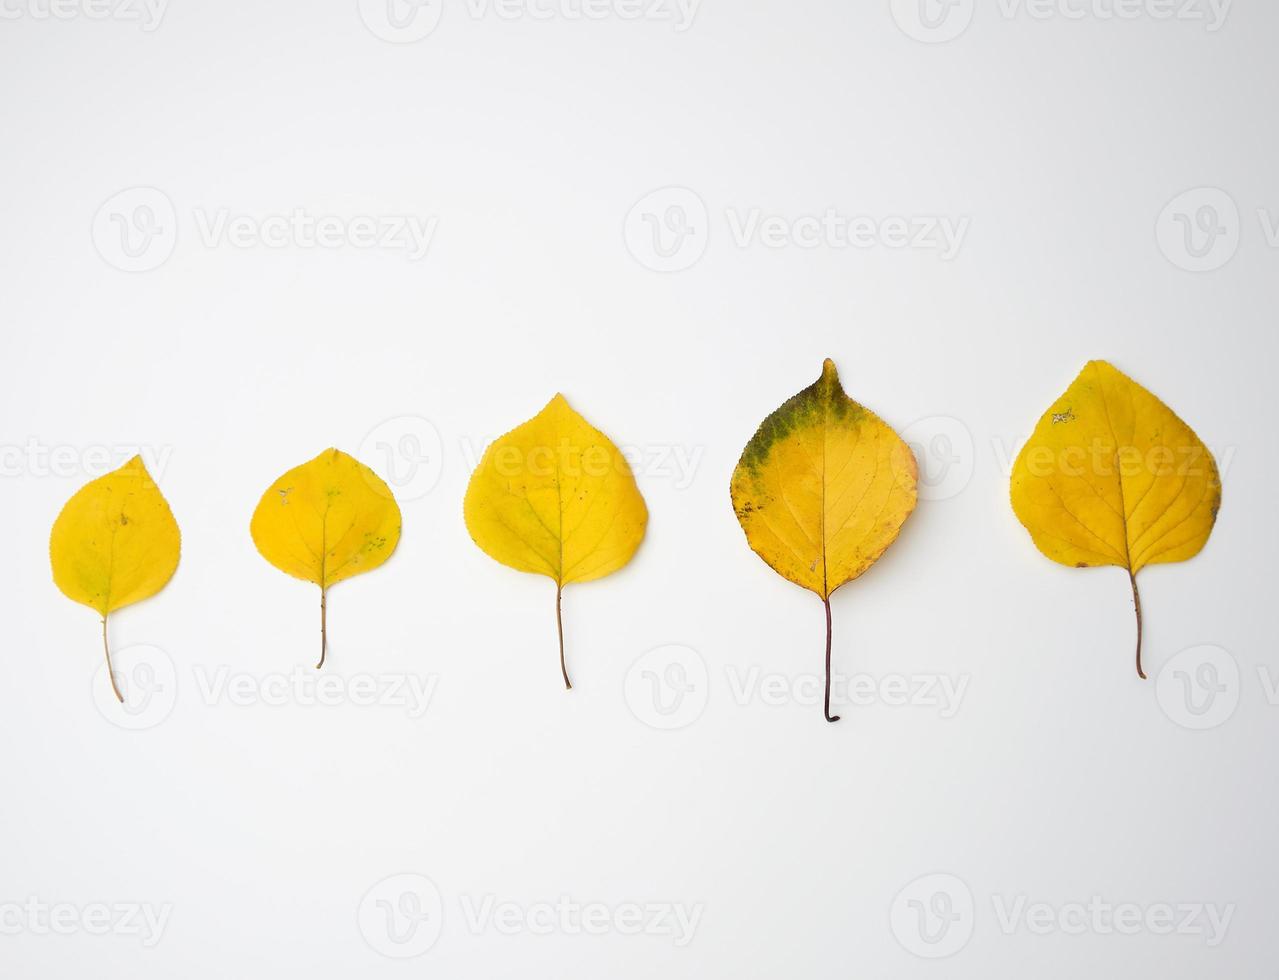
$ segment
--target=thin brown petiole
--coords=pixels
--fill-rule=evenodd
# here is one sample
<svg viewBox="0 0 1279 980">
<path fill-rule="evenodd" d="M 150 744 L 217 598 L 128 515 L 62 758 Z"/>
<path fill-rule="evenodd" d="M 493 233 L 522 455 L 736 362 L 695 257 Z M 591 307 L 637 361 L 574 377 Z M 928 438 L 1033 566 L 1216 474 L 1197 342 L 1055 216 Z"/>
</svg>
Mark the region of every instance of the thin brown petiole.
<svg viewBox="0 0 1279 980">
<path fill-rule="evenodd" d="M 1141 604 L 1135 573 L 1129 571 L 1136 618 L 1137 631 L 1136 650 L 1136 668 L 1138 676 L 1142 679 L 1147 678 L 1142 666 L 1142 638 L 1143 628 Z"/>
<path fill-rule="evenodd" d="M 102 630 L 103 644 L 108 673 L 113 691 L 119 702 L 124 703 L 124 698 L 118 686 L 112 666 L 107 633 L 107 619 L 105 615 L 102 620 Z"/>
<path fill-rule="evenodd" d="M 830 712 L 831 669 L 832 629 L 832 617 L 829 596 L 823 598 L 826 620 L 825 673 L 824 715 L 827 722 L 835 722 L 840 720 L 840 716 L 832 716 Z"/>
<path fill-rule="evenodd" d="M 321 624 L 321 657 L 316 665 L 316 669 L 322 668 L 325 662 L 327 647 L 326 620 L 326 590 L 322 587 L 321 594 L 320 612 Z"/>
<path fill-rule="evenodd" d="M 562 585 L 557 585 L 556 613 L 561 669 L 566 689 L 571 691 L 572 687 L 566 668 L 562 614 Z"/>
</svg>

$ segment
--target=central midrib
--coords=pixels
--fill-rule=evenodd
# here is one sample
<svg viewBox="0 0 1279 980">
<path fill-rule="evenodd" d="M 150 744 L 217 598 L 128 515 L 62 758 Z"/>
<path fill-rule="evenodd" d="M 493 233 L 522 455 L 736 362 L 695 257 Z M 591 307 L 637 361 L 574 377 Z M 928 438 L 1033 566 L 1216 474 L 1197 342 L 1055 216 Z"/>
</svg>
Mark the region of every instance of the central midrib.
<svg viewBox="0 0 1279 980">
<path fill-rule="evenodd" d="M 559 519 L 559 532 L 557 536 L 559 558 L 557 572 L 557 586 L 562 588 L 564 571 L 564 548 L 565 530 L 563 520 L 562 473 L 561 462 L 557 454 L 556 467 L 556 477 L 557 503 Z"/>
<path fill-rule="evenodd" d="M 822 445 L 821 462 L 821 525 L 820 530 L 821 550 L 821 557 L 823 569 L 823 599 L 829 597 L 827 559 L 828 545 L 826 537 L 826 479 L 827 461 L 826 456 L 829 419 L 829 397 L 823 403 Z"/>
<path fill-rule="evenodd" d="M 1102 377 L 1100 371 L 1094 369 L 1097 379 L 1098 390 L 1102 401 L 1108 427 L 1115 445 L 1115 452 L 1114 463 L 1120 498 L 1120 514 L 1123 524 L 1125 562 L 1131 573 L 1132 567 L 1132 559 L 1129 535 L 1129 516 L 1127 510 L 1122 467 L 1120 439 L 1114 426 Z"/>
</svg>

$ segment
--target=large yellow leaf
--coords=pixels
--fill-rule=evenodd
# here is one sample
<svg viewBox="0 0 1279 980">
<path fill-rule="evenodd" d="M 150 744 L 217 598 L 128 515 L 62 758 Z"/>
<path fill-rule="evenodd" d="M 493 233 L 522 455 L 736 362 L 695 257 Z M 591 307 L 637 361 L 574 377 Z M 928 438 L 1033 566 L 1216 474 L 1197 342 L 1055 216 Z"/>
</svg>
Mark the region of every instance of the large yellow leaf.
<svg viewBox="0 0 1279 980">
<path fill-rule="evenodd" d="M 644 537 L 648 512 L 625 457 L 611 441 L 570 407 L 558 393 L 537 416 L 490 444 L 471 478 L 464 501 L 465 522 L 475 543 L 492 558 L 517 570 L 545 575 L 557 583 L 556 606 L 561 668 L 566 689 L 571 687 L 565 663 L 562 618 L 563 586 L 605 577 L 628 563 Z"/>
<path fill-rule="evenodd" d="M 865 572 L 893 542 L 916 503 L 917 464 L 909 447 L 883 420 L 844 394 L 833 362 L 826 358 L 821 377 L 766 418 L 746 447 L 730 481 L 733 506 L 751 548 L 780 575 L 819 595 L 827 611 L 825 716 L 829 722 L 839 720 L 830 714 L 831 616 L 829 598 L 835 589 Z"/>
<path fill-rule="evenodd" d="M 308 462 L 286 472 L 266 490 L 253 515 L 249 529 L 259 551 L 275 568 L 321 587 L 321 656 L 316 669 L 324 665 L 327 647 L 327 590 L 334 584 L 380 566 L 389 558 L 399 541 L 402 515 L 389 488 L 373 471 L 345 453 L 330 448 Z"/>
<path fill-rule="evenodd" d="M 106 621 L 111 612 L 156 594 L 171 578 L 179 562 L 180 532 L 169 507 L 138 455 L 119 468 L 87 484 L 71 497 L 53 524 L 50 540 L 50 555 L 54 582 L 66 596 L 97 611 L 102 619 L 103 645 L 112 686 L 118 700 L 124 700 L 112 671 Z"/>
<path fill-rule="evenodd" d="M 1039 422 L 1014 464 L 1011 481 L 1011 506 L 1041 552 L 1060 564 L 1078 567 L 1114 565 L 1128 570 L 1137 620 L 1136 664 L 1138 676 L 1145 678 L 1141 660 L 1141 605 L 1135 576 L 1146 565 L 1187 560 L 1199 552 L 1208 539 L 1220 505 L 1221 483 L 1212 454 L 1192 430 L 1155 396 L 1105 361 L 1091 361 Z"/>
</svg>

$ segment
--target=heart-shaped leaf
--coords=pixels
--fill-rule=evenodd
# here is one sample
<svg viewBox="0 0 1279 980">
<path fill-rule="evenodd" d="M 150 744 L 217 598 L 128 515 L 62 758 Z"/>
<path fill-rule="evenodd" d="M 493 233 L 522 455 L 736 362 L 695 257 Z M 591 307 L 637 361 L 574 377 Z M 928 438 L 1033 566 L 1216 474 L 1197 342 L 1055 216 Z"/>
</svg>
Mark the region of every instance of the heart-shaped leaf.
<svg viewBox="0 0 1279 980">
<path fill-rule="evenodd" d="M 745 448 L 731 479 L 731 500 L 750 547 L 779 574 L 822 598 L 826 613 L 825 686 L 824 712 L 827 722 L 839 720 L 830 714 L 832 620 L 829 597 L 837 588 L 864 573 L 893 542 L 916 503 L 917 465 L 911 449 L 884 421 L 843 393 L 834 363 L 826 358 L 821 377 L 768 416 Z"/>
<path fill-rule="evenodd" d="M 70 498 L 53 524 L 50 540 L 50 557 L 55 585 L 70 598 L 97 611 L 101 615 L 103 644 L 112 688 L 118 700 L 124 701 L 111 666 L 106 620 L 111 612 L 154 595 L 168 583 L 177 568 L 180 554 L 180 531 L 169 507 L 139 456 L 135 456 L 120 468 L 88 483 Z"/>
<path fill-rule="evenodd" d="M 1058 563 L 1074 567 L 1119 566 L 1128 571 L 1137 621 L 1136 670 L 1142 679 L 1142 615 L 1136 575 L 1149 564 L 1185 561 L 1199 552 L 1208 540 L 1220 505 L 1222 487 L 1214 458 L 1197 435 L 1158 398 L 1105 361 L 1091 361 L 1039 422 L 1014 464 L 1011 480 L 1011 506 L 1041 552 Z"/>
<path fill-rule="evenodd" d="M 545 575 L 557 583 L 556 612 L 561 669 L 566 689 L 572 687 L 565 663 L 561 595 L 566 585 L 601 578 L 625 566 L 639 547 L 646 531 L 647 509 L 626 458 L 610 439 L 574 411 L 558 393 L 537 416 L 491 443 L 472 476 L 464 500 L 464 519 L 475 544 L 496 560 L 517 570 Z"/>
<path fill-rule="evenodd" d="M 316 669 L 324 665 L 327 649 L 327 590 L 336 583 L 379 567 L 391 556 L 400 538 L 401 512 L 388 486 L 369 468 L 344 452 L 329 448 L 310 461 L 286 472 L 267 489 L 252 516 L 250 531 L 260 555 L 280 570 L 321 587 L 321 655 Z"/>
</svg>

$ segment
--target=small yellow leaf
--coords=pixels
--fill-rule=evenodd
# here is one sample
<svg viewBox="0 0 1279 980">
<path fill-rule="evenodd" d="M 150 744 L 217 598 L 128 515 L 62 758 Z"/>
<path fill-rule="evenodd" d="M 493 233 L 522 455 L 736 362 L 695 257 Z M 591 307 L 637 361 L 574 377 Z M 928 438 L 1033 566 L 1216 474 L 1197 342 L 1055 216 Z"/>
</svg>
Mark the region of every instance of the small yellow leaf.
<svg viewBox="0 0 1279 980">
<path fill-rule="evenodd" d="M 1011 506 L 1041 552 L 1058 563 L 1076 567 L 1116 565 L 1128 570 L 1137 618 L 1137 673 L 1145 678 L 1141 663 L 1141 606 L 1135 575 L 1146 565 L 1187 560 L 1201 550 L 1210 535 L 1220 504 L 1222 487 L 1214 458 L 1194 432 L 1154 395 L 1105 361 L 1091 361 L 1039 422 L 1014 464 L 1011 480 Z"/>
<path fill-rule="evenodd" d="M 280 570 L 321 587 L 321 656 L 317 669 L 324 664 L 327 645 L 326 621 L 328 588 L 339 582 L 382 565 L 396 548 L 401 532 L 401 513 L 389 488 L 372 470 L 338 449 L 328 449 L 308 462 L 286 472 L 264 494 L 253 515 L 250 529 L 255 545 L 264 558 Z"/>
<path fill-rule="evenodd" d="M 827 358 L 820 378 L 766 418 L 746 447 L 730 481 L 733 506 L 751 548 L 780 575 L 820 596 L 827 610 L 825 713 L 828 721 L 839 720 L 829 714 L 831 626 L 829 597 L 838 587 L 864 573 L 893 542 L 916 503 L 917 464 L 908 445 L 874 413 L 848 398 L 841 387 L 834 363 Z"/>
<path fill-rule="evenodd" d="M 54 582 L 66 596 L 97 611 L 102 618 L 103 642 L 112 686 L 119 701 L 124 701 L 111 671 L 106 622 L 109 613 L 156 594 L 172 577 L 180 559 L 180 532 L 169 507 L 138 455 L 118 469 L 88 483 L 70 498 L 53 524 L 50 540 L 50 555 Z"/>
<path fill-rule="evenodd" d="M 558 393 L 538 415 L 492 443 L 472 475 L 464 501 L 465 522 L 475 543 L 492 558 L 517 570 L 545 575 L 556 582 L 561 667 L 566 687 L 571 688 L 564 659 L 561 598 L 564 585 L 602 578 L 627 564 L 644 538 L 648 512 L 625 457 L 609 439 L 570 407 Z"/>
</svg>

